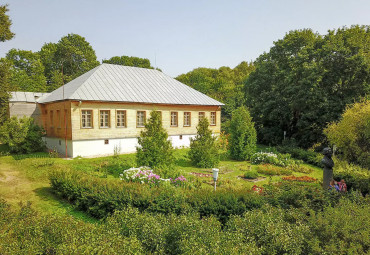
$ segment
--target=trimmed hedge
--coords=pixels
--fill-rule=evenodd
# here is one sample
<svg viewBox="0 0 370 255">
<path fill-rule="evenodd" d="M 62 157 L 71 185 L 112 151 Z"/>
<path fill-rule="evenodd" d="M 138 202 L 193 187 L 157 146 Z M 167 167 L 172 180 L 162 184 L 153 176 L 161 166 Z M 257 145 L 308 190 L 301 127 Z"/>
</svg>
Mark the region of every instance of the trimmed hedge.
<svg viewBox="0 0 370 255">
<path fill-rule="evenodd" d="M 111 214 L 116 210 L 120 210 L 130 207 L 138 208 L 141 211 L 165 214 L 174 214 L 178 215 L 193 212 L 198 213 L 202 218 L 213 215 L 217 218 L 224 224 L 231 215 L 242 215 L 247 211 L 258 208 L 261 208 L 264 204 L 268 203 L 278 207 L 289 208 L 300 208 L 306 206 L 315 210 L 322 210 L 323 207 L 333 202 L 337 202 L 341 194 L 331 194 L 322 190 L 319 184 L 302 184 L 296 185 L 289 182 L 283 182 L 279 186 L 273 185 L 266 185 L 264 195 L 260 195 L 251 191 L 219 189 L 217 192 L 203 189 L 195 190 L 190 190 L 178 187 L 168 186 L 151 187 L 137 183 L 130 183 L 114 179 L 107 179 L 95 177 L 81 172 L 63 171 L 59 170 L 52 173 L 50 177 L 52 187 L 55 192 L 72 203 L 79 209 L 97 218 L 103 218 Z"/>
</svg>

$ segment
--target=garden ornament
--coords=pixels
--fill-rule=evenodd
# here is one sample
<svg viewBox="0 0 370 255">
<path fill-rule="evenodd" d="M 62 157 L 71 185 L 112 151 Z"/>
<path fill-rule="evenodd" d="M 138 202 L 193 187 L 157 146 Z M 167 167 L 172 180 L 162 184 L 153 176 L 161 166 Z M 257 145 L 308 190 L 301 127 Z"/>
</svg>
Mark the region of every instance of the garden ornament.
<svg viewBox="0 0 370 255">
<path fill-rule="evenodd" d="M 323 188 L 328 190 L 330 182 L 333 178 L 333 171 L 334 163 L 332 159 L 332 156 L 333 154 L 331 149 L 327 147 L 328 148 L 324 148 L 323 153 L 324 156 L 321 162 L 322 162 L 323 166 L 324 166 L 323 171 Z"/>
</svg>

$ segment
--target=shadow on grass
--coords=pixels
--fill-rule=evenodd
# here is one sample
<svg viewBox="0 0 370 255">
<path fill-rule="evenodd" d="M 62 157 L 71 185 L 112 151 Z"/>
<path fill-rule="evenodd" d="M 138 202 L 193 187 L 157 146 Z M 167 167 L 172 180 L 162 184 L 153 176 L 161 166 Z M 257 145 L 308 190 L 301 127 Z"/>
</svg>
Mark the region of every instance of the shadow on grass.
<svg viewBox="0 0 370 255">
<path fill-rule="evenodd" d="M 98 223 L 96 222 L 100 221 L 92 217 L 81 211 L 76 210 L 68 201 L 62 199 L 57 196 L 53 191 L 51 187 L 41 187 L 43 188 L 38 188 L 34 190 L 35 194 L 43 201 L 47 201 L 48 205 L 48 209 L 50 209 L 55 213 L 59 214 L 66 213 L 78 219 L 80 219 L 86 222 L 94 223 Z M 57 210 L 58 208 L 61 212 L 57 212 L 56 208 Z"/>
</svg>

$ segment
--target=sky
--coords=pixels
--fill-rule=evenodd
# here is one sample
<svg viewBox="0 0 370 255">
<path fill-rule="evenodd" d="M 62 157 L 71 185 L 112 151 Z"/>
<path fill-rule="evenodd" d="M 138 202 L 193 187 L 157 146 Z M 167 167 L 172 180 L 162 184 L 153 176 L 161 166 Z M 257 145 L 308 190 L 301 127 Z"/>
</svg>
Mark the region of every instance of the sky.
<svg viewBox="0 0 370 255">
<path fill-rule="evenodd" d="M 370 25 L 370 0 L 364 0 L 243 0 L 186 0 L 180 1 L 170 0 L 48 0 L 1 0 L 0 4 L 8 4 L 9 14 L 13 24 L 11 30 L 17 35 L 11 40 L 0 44 L 0 57 L 4 57 L 11 48 L 26 50 L 39 51 L 44 43 L 52 42 L 56 43 L 62 37 L 70 33 L 75 33 L 85 37 L 95 51 L 99 61 L 115 56 L 133 56 L 150 59 L 152 65 L 161 69 L 165 73 L 174 77 L 200 67 L 218 68 L 222 66 L 234 67 L 243 61 L 252 61 L 273 46 L 273 42 L 283 38 L 285 34 L 291 30 L 309 28 L 321 34 L 326 34 L 328 30 L 356 24 Z"/>
</svg>

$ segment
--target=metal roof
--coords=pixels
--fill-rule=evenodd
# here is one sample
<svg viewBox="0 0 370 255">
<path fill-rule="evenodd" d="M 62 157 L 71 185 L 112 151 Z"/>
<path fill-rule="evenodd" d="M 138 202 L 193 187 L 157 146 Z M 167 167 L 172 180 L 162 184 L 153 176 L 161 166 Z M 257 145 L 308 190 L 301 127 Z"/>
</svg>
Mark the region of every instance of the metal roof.
<svg viewBox="0 0 370 255">
<path fill-rule="evenodd" d="M 223 104 L 192 88 L 161 72 L 157 70 L 109 64 L 104 63 L 64 85 L 64 99 L 63 96 L 63 87 L 58 88 L 47 96 L 42 98 L 37 102 L 44 103 L 58 101 L 66 99 L 70 100 L 93 101 L 126 102 L 152 103 L 157 104 L 199 105 L 207 105 L 220 106 L 225 104 Z"/>
<path fill-rule="evenodd" d="M 11 98 L 10 96 L 9 102 L 22 102 L 35 103 L 40 99 L 45 96 L 49 95 L 50 93 L 29 92 L 22 92 L 19 91 L 15 92 L 10 92 L 11 94 Z"/>
</svg>

